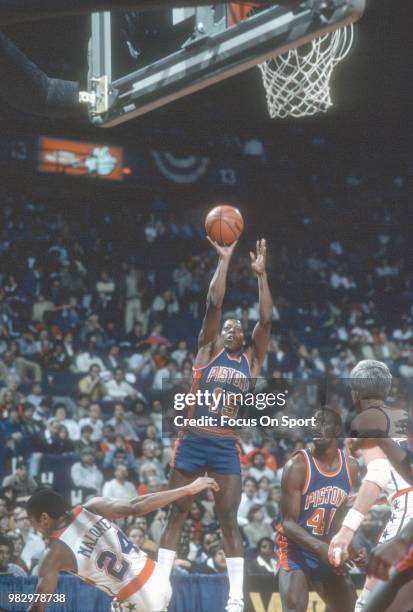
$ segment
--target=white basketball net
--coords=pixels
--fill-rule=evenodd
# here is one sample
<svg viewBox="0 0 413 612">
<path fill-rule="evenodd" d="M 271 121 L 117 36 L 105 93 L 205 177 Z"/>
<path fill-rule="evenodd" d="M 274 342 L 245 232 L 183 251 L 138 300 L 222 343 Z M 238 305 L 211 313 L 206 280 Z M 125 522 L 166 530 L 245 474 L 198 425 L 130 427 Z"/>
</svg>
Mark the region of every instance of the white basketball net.
<svg viewBox="0 0 413 612">
<path fill-rule="evenodd" d="M 272 118 L 301 117 L 327 111 L 332 104 L 330 89 L 330 80 L 334 67 L 348 54 L 353 42 L 353 26 L 351 25 L 326 34 L 301 47 L 291 49 L 286 53 L 259 64 L 265 89 L 269 113 Z"/>
</svg>

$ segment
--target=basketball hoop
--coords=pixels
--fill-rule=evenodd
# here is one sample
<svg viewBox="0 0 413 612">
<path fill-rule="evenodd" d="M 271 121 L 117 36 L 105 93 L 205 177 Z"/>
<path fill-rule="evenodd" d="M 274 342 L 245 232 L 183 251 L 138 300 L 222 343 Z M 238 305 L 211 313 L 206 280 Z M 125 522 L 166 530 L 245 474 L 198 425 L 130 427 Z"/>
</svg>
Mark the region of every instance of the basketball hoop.
<svg viewBox="0 0 413 612">
<path fill-rule="evenodd" d="M 300 47 L 292 49 L 285 53 L 264 62 L 258 65 L 261 71 L 266 95 L 269 113 L 272 118 L 301 117 L 313 115 L 320 112 L 326 112 L 332 104 L 330 89 L 330 81 L 333 70 L 337 64 L 347 56 L 353 43 L 353 25 L 349 25 L 323 35 Z"/>
</svg>

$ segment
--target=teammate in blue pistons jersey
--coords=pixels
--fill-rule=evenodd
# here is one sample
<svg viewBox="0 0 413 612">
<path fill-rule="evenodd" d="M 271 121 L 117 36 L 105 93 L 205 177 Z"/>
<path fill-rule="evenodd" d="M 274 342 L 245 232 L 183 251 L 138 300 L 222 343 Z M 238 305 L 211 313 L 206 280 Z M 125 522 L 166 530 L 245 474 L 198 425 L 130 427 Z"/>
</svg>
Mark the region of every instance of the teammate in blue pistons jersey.
<svg viewBox="0 0 413 612">
<path fill-rule="evenodd" d="M 316 413 L 316 425 L 313 443 L 314 448 L 300 450 L 288 461 L 283 471 L 281 506 L 281 521 L 278 526 L 277 551 L 280 568 L 279 573 L 279 583 L 283 612 L 306 612 L 310 585 L 316 590 L 332 612 L 353 612 L 356 599 L 355 589 L 350 578 L 342 567 L 336 568 L 331 565 L 328 558 L 328 543 L 335 530 L 346 501 L 358 473 L 358 463 L 337 446 L 341 427 L 340 417 L 333 410 L 325 409 Z M 363 560 L 363 554 L 354 553 L 353 558 L 358 562 Z"/>
</svg>

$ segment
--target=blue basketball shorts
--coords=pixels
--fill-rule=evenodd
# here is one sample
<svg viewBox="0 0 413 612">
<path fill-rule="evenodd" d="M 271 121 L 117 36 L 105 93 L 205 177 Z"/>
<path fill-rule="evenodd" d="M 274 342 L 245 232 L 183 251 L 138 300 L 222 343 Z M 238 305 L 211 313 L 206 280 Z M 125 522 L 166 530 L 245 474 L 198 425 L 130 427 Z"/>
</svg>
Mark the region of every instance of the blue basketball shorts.
<svg viewBox="0 0 413 612">
<path fill-rule="evenodd" d="M 173 454 L 170 464 L 173 468 L 184 470 L 193 473 L 198 473 L 202 474 L 208 471 L 223 474 L 240 474 L 241 470 L 240 461 L 241 451 L 238 439 L 230 437 L 227 438 L 209 435 L 202 435 L 190 432 L 186 432 L 176 439 Z"/>
</svg>

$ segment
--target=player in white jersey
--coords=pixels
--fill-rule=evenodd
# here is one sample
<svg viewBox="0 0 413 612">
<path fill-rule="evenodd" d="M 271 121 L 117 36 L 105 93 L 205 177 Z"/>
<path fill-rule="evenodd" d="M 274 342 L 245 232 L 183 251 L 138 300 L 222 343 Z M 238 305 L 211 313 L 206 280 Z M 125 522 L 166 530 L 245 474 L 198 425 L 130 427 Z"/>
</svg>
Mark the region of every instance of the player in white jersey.
<svg viewBox="0 0 413 612">
<path fill-rule="evenodd" d="M 365 515 L 381 494 L 387 495 L 391 510 L 391 516 L 380 538 L 380 543 L 387 541 L 399 533 L 407 521 L 413 517 L 413 488 L 392 466 L 382 449 L 376 445 L 376 441 L 367 439 L 363 445 L 362 451 L 367 471 L 353 506 L 347 514 L 338 533 L 333 537 L 329 549 L 329 558 L 332 564 L 338 565 L 349 556 L 348 550 L 353 537 L 363 520 Z M 395 441 L 404 443 L 400 436 L 408 419 L 405 411 L 387 407 L 385 401 L 391 387 L 392 376 L 386 365 L 374 360 L 365 360 L 358 363 L 350 374 L 350 382 L 354 404 L 363 415 L 363 419 L 369 419 L 376 429 L 383 430 L 384 434 Z M 371 577 L 366 580 L 364 589 L 355 606 L 355 612 L 360 612 L 370 592 L 376 584 L 376 580 Z"/>
<path fill-rule="evenodd" d="M 60 570 L 77 574 L 80 578 L 102 590 L 112 597 L 112 612 L 162 612 L 166 610 L 171 594 L 169 579 L 160 567 L 128 539 L 113 520 L 146 514 L 186 496 L 192 496 L 208 488 L 218 492 L 219 487 L 212 478 L 200 477 L 188 485 L 168 491 L 144 495 L 127 502 L 101 497 L 95 497 L 82 506 L 78 506 L 69 512 L 62 496 L 50 489 L 39 490 L 28 500 L 27 511 L 33 527 L 49 538 L 50 542 L 39 564 L 37 594 L 54 593 Z M 43 612 L 47 606 L 47 602 L 36 601 L 29 612 Z"/>
</svg>

